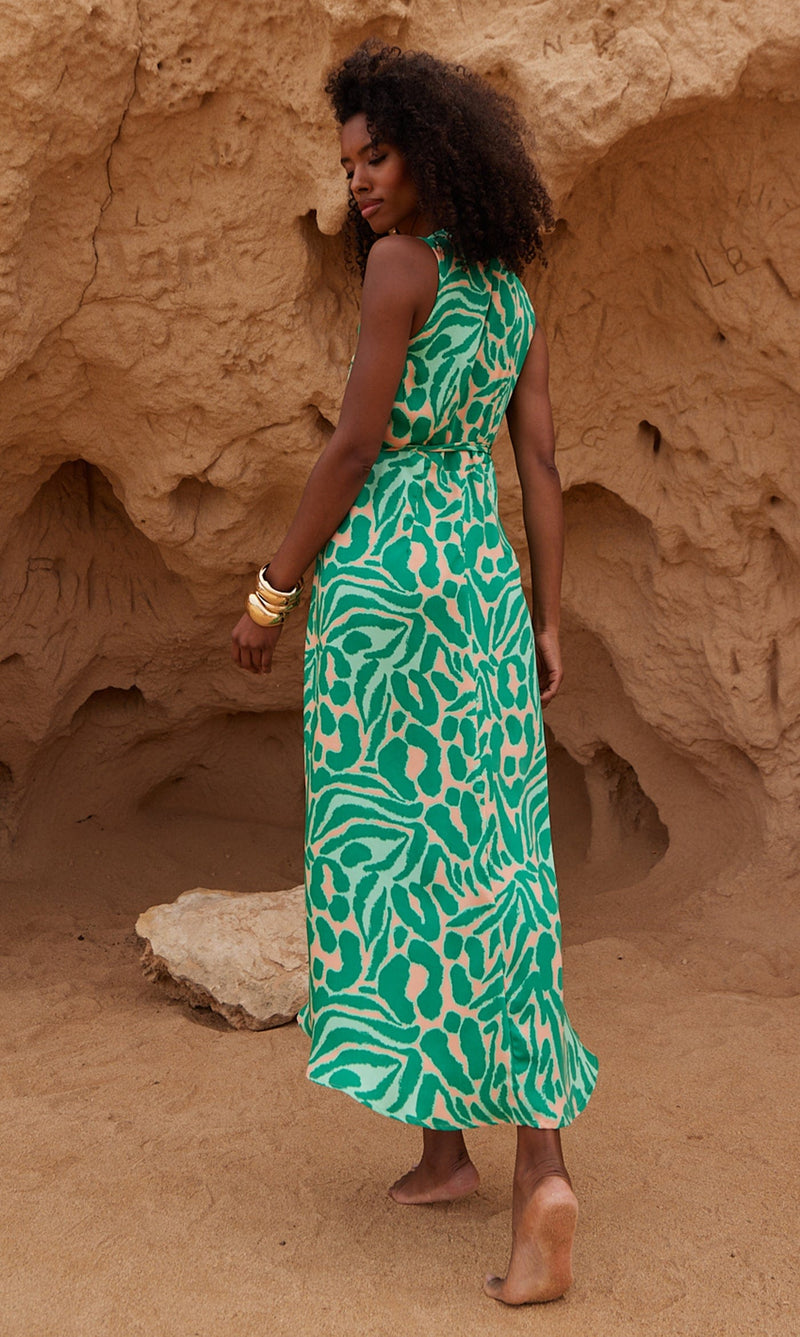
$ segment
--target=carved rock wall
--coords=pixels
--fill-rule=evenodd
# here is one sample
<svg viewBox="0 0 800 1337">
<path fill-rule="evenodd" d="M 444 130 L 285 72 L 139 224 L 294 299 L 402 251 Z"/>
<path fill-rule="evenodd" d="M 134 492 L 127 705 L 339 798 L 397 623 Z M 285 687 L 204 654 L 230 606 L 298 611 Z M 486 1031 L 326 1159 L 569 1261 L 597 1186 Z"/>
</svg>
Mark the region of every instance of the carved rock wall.
<svg viewBox="0 0 800 1337">
<path fill-rule="evenodd" d="M 557 741 L 580 766 L 594 851 L 645 822 L 654 860 L 742 853 L 792 840 L 800 710 L 798 476 L 791 459 L 796 437 L 800 223 L 797 158 L 800 16 L 775 0 L 673 0 L 656 17 L 645 1 L 515 4 L 402 0 L 309 0 L 305 5 L 181 0 L 37 0 L 3 14 L 0 36 L 2 330 L 0 561 L 0 785 L 6 828 L 23 848 L 57 812 L 64 821 L 178 802 L 247 815 L 253 763 L 281 821 L 296 822 L 302 795 L 297 728 L 303 625 L 289 622 L 274 676 L 256 683 L 229 666 L 227 639 L 255 567 L 278 541 L 336 413 L 354 334 L 357 298 L 336 237 L 344 211 L 336 137 L 321 92 L 324 71 L 368 32 L 465 61 L 516 96 L 535 128 L 539 157 L 560 213 L 544 276 L 530 276 L 535 304 L 549 334 L 569 535 L 565 598 L 568 681 L 548 716 Z M 496 453 L 508 533 L 522 543 L 510 451 L 502 440 Z"/>
</svg>

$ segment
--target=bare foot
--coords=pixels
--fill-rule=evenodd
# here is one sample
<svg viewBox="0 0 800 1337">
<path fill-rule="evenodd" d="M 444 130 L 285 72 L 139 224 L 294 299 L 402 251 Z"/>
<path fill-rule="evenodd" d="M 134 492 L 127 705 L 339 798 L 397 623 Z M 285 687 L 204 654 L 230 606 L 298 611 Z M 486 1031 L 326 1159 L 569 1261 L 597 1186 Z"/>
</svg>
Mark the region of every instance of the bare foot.
<svg viewBox="0 0 800 1337">
<path fill-rule="evenodd" d="M 513 1213 L 512 1254 L 506 1278 L 488 1277 L 484 1289 L 488 1295 L 509 1305 L 547 1302 L 561 1297 L 572 1283 L 572 1247 L 578 1212 L 577 1200 L 569 1184 L 562 1177 L 551 1174 L 540 1180 L 531 1191 L 525 1188 L 524 1181 L 515 1184 Z"/>
<path fill-rule="evenodd" d="M 475 1191 L 480 1180 L 476 1167 L 465 1153 L 462 1158 L 444 1165 L 433 1166 L 423 1160 L 394 1183 L 388 1191 L 393 1200 L 403 1205 L 416 1205 L 452 1201 L 465 1197 Z"/>
</svg>

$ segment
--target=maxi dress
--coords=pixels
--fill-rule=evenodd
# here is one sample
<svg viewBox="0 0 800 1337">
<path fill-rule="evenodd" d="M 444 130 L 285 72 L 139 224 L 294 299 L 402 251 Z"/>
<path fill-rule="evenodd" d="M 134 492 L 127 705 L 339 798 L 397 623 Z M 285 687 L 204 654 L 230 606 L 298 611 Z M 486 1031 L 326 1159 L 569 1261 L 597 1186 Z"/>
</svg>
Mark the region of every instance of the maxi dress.
<svg viewBox="0 0 800 1337">
<path fill-rule="evenodd" d="M 584 1109 L 596 1081 L 597 1059 L 583 1047 L 570 1023 L 563 1003 L 559 908 L 551 845 L 545 747 L 532 626 L 515 555 L 499 520 L 491 448 L 533 335 L 535 316 L 521 280 L 499 262 L 461 266 L 446 231 L 425 238 L 438 259 L 439 287 L 432 313 L 411 343 L 381 452 L 349 513 L 317 557 L 311 594 L 304 666 L 304 735 L 306 790 L 306 885 L 310 998 L 297 1020 L 312 1042 L 307 1076 L 397 1120 L 441 1130 L 502 1123 L 548 1128 L 566 1126 Z"/>
</svg>

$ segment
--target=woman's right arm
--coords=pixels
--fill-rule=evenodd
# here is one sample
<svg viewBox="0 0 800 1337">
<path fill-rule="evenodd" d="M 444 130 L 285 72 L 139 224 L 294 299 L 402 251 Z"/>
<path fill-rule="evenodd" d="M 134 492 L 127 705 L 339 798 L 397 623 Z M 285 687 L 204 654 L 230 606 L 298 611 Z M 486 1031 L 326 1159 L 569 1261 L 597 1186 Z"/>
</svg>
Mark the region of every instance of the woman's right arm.
<svg viewBox="0 0 800 1337">
<path fill-rule="evenodd" d="M 404 236 L 388 236 L 375 243 L 369 255 L 362 296 L 361 331 L 337 426 L 313 468 L 285 538 L 269 562 L 269 582 L 278 590 L 291 590 L 347 514 L 361 490 L 379 453 L 404 367 L 410 336 L 420 309 L 430 305 L 430 286 L 437 264 L 426 244 Z M 239 666 L 253 672 L 268 672 L 281 627 L 257 627 L 246 612 L 233 630 L 232 658 Z M 421 246 L 432 260 L 421 265 Z"/>
<path fill-rule="evenodd" d="M 537 323 L 533 338 L 507 410 L 507 419 L 522 491 L 524 521 L 529 551 L 533 586 L 533 620 L 542 702 L 545 706 L 557 692 L 563 677 L 559 640 L 561 575 L 563 559 L 563 510 L 560 478 L 555 462 L 555 438 L 548 383 L 549 359 L 546 340 L 541 326 Z"/>
</svg>

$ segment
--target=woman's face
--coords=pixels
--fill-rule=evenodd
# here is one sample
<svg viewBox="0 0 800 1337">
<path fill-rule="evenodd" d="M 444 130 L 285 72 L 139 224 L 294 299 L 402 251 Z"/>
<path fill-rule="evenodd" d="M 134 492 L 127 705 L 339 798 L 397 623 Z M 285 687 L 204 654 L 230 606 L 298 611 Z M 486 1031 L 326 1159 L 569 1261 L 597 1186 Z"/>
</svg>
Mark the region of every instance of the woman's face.
<svg viewBox="0 0 800 1337">
<path fill-rule="evenodd" d="M 373 142 L 368 129 L 366 116 L 361 113 L 347 120 L 341 131 L 341 158 L 356 204 L 374 232 L 382 235 L 392 230 L 407 234 L 428 235 L 433 229 L 422 212 L 416 187 L 400 152 L 386 141 Z"/>
</svg>

